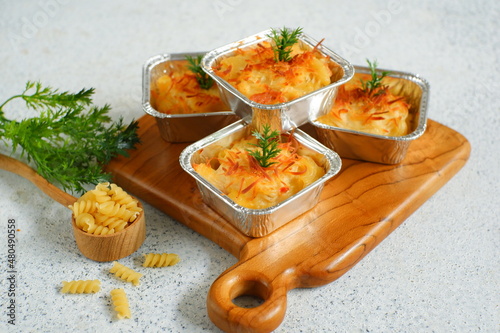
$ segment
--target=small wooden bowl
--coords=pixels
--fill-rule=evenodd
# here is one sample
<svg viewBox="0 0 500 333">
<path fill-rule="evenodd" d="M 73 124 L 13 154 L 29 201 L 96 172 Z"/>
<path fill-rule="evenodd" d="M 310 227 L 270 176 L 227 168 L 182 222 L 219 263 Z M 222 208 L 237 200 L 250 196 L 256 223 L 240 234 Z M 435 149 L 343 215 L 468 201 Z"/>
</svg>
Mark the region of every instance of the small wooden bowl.
<svg viewBox="0 0 500 333">
<path fill-rule="evenodd" d="M 136 220 L 128 226 L 119 232 L 107 235 L 96 235 L 85 232 L 76 225 L 75 219 L 72 214 L 72 225 L 77 247 L 84 256 L 94 261 L 105 262 L 117 260 L 128 256 L 135 252 L 144 242 L 146 234 L 146 225 L 144 211 L 141 211 Z M 139 202 L 139 207 L 143 207 Z"/>
<path fill-rule="evenodd" d="M 142 210 L 136 220 L 123 230 L 119 232 L 109 235 L 95 235 L 87 233 L 76 226 L 75 220 L 72 213 L 72 224 L 75 238 L 78 248 L 84 256 L 92 260 L 103 262 L 117 260 L 125 257 L 135 252 L 141 246 L 145 239 L 146 230 L 144 210 Z M 8 171 L 19 175 L 30 181 L 52 199 L 66 207 L 74 204 L 78 200 L 49 182 L 28 165 L 20 161 L 0 153 L 0 169 Z M 138 206 L 142 209 L 142 204 L 138 200 Z"/>
</svg>

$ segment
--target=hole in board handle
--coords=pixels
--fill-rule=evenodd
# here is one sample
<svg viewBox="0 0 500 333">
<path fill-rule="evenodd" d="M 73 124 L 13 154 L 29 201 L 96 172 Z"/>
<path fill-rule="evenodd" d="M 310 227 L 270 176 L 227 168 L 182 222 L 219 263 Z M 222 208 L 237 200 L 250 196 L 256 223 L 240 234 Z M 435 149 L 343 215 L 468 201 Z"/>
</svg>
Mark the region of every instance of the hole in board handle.
<svg viewBox="0 0 500 333">
<path fill-rule="evenodd" d="M 234 305 L 244 308 L 253 308 L 257 307 L 261 305 L 268 299 L 270 294 L 270 290 L 269 286 L 261 281 L 245 280 L 240 280 L 235 284 L 233 285 L 230 293 L 231 299 Z"/>
</svg>

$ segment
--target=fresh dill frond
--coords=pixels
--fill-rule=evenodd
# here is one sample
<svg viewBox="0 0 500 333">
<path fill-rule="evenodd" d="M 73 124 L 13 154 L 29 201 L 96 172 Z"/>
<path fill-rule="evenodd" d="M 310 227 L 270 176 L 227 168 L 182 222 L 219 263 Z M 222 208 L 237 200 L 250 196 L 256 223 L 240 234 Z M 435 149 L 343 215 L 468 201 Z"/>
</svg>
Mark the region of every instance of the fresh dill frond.
<svg viewBox="0 0 500 333">
<path fill-rule="evenodd" d="M 20 98 L 24 100 L 28 108 L 32 108 L 36 110 L 43 108 L 51 109 L 62 106 L 72 108 L 81 105 L 89 105 L 91 102 L 91 97 L 94 92 L 94 88 L 88 89 L 82 89 L 79 93 L 60 92 L 56 89 L 53 89 L 49 87 L 42 87 L 41 83 L 28 81 L 22 94 L 16 95 L 11 97 L 0 106 L 0 113 L 5 104 L 16 98 Z M 31 90 L 35 90 L 30 94 L 27 92 Z"/>
<path fill-rule="evenodd" d="M 370 70 L 371 80 L 369 81 L 365 81 L 361 80 L 362 90 L 370 95 L 374 92 L 373 91 L 382 86 L 382 79 L 391 73 L 384 70 L 379 77 L 376 70 L 377 68 L 377 61 L 370 62 L 368 59 L 366 60 L 369 66 Z"/>
<path fill-rule="evenodd" d="M 10 98 L 0 105 L 0 138 L 7 146 L 11 146 L 12 154 L 21 149 L 21 156 L 34 164 L 37 172 L 50 182 L 59 183 L 64 190 L 70 190 L 81 193 L 85 192 L 84 185 L 110 180 L 110 175 L 105 173 L 103 168 L 111 159 L 119 155 L 128 156 L 127 150 L 134 148 L 139 141 L 137 133 L 138 123 L 133 121 L 125 127 L 121 118 L 114 123 L 109 116 L 110 105 L 99 107 L 92 105 L 92 96 L 95 89 L 82 89 L 79 93 L 60 92 L 49 87 L 44 87 L 38 82 L 28 82 L 23 93 Z M 3 108 L 6 104 L 15 99 L 21 99 L 25 101 L 26 107 L 39 111 L 39 116 L 18 121 L 6 119 Z"/>
<path fill-rule="evenodd" d="M 207 90 L 211 88 L 214 82 L 212 78 L 205 72 L 203 70 L 201 66 L 201 61 L 203 57 L 203 55 L 199 55 L 195 58 L 194 58 L 190 56 L 186 56 L 186 58 L 189 64 L 188 69 L 195 74 L 197 82 L 201 88 Z"/>
<path fill-rule="evenodd" d="M 271 34 L 266 35 L 274 41 L 273 50 L 274 54 L 274 58 L 276 62 L 282 61 L 289 62 L 292 58 L 290 55 L 292 51 L 292 46 L 299 41 L 298 37 L 302 34 L 302 28 L 298 28 L 290 32 L 286 27 L 279 30 L 271 29 Z"/>
<path fill-rule="evenodd" d="M 251 134 L 258 139 L 257 144 L 250 144 L 261 149 L 252 150 L 248 149 L 249 154 L 255 158 L 261 167 L 266 168 L 277 162 L 271 162 L 270 159 L 275 157 L 279 154 L 281 150 L 278 146 L 279 140 L 279 132 L 275 130 L 271 131 L 270 125 L 264 125 L 261 133 L 255 129 Z"/>
</svg>

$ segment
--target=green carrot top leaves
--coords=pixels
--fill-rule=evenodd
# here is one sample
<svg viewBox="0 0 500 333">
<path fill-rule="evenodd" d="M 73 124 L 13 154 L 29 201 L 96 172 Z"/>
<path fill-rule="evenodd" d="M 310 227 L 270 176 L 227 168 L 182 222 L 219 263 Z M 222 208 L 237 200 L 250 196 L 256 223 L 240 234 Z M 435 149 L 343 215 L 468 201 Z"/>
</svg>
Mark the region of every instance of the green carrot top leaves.
<svg viewBox="0 0 500 333">
<path fill-rule="evenodd" d="M 251 144 L 261 149 L 247 150 L 251 156 L 253 156 L 258 162 L 260 166 L 266 168 L 277 162 L 271 162 L 270 159 L 275 157 L 279 154 L 281 150 L 278 146 L 279 142 L 279 132 L 275 130 L 271 131 L 270 125 L 264 125 L 263 128 L 262 133 L 256 130 L 252 132 L 252 135 L 258 139 L 257 144 Z"/>
<path fill-rule="evenodd" d="M 74 108 L 80 105 L 87 105 L 91 104 L 91 97 L 94 92 L 94 88 L 86 89 L 82 89 L 79 93 L 60 92 L 56 89 L 48 87 L 43 87 L 41 83 L 28 81 L 22 94 L 15 95 L 6 100 L 5 102 L 0 105 L 0 120 L 4 113 L 2 109 L 6 104 L 12 100 L 20 98 L 25 101 L 27 107 L 37 110 L 40 110 L 44 108 L 49 109 L 60 107 Z M 31 91 L 34 90 L 30 95 L 27 91 Z"/>
<path fill-rule="evenodd" d="M 211 88 L 214 82 L 212 78 L 205 72 L 203 70 L 200 64 L 203 57 L 203 55 L 199 55 L 195 58 L 194 58 L 190 56 L 186 56 L 186 58 L 189 64 L 188 69 L 195 74 L 197 81 L 201 88 L 207 90 Z"/>
<path fill-rule="evenodd" d="M 17 149 L 21 149 L 21 157 L 26 156 L 27 160 L 35 164 L 36 171 L 50 182 L 58 182 L 64 189 L 84 193 L 84 184 L 92 184 L 110 180 L 110 176 L 103 171 L 103 167 L 114 157 L 120 155 L 128 156 L 127 149 L 134 148 L 139 141 L 137 133 L 138 123 L 134 121 L 125 127 L 121 119 L 114 123 L 108 115 L 109 105 L 99 107 L 92 105 L 92 97 L 94 89 L 83 89 L 76 93 L 63 92 L 47 87 L 43 87 L 39 82 L 28 82 L 23 93 L 8 98 L 4 103 L 0 104 L 0 140 L 10 146 L 13 154 Z M 19 121 L 8 119 L 5 115 L 4 108 L 6 104 L 15 99 L 21 99 L 26 103 L 26 107 L 40 112 L 37 117 L 23 119 Z"/>
<path fill-rule="evenodd" d="M 378 76 L 376 71 L 377 67 L 377 63 L 376 61 L 370 62 L 368 59 L 366 60 L 368 64 L 370 69 L 371 79 L 370 81 L 361 81 L 362 89 L 364 92 L 369 94 L 370 96 L 377 88 L 382 87 L 382 82 L 383 78 L 390 74 L 389 72 L 385 71 L 383 71 L 379 77 L 379 74 Z"/>
<path fill-rule="evenodd" d="M 276 62 L 283 61 L 288 62 L 293 58 L 290 56 L 292 49 L 293 45 L 298 42 L 298 38 L 302 32 L 302 28 L 300 27 L 292 31 L 285 28 L 281 28 L 279 32 L 274 29 L 271 29 L 271 34 L 267 35 L 274 41 L 273 50 L 274 54 L 274 58 Z"/>
</svg>

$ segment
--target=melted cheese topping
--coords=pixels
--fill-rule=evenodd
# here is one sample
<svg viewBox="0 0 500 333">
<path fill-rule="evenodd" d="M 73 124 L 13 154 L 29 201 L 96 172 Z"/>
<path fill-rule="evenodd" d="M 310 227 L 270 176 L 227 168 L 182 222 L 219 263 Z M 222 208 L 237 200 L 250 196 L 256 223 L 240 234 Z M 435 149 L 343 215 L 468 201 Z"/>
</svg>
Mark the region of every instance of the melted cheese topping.
<svg viewBox="0 0 500 333">
<path fill-rule="evenodd" d="M 279 155 L 270 161 L 277 162 L 266 168 L 262 168 L 255 159 L 248 153 L 247 149 L 258 149 L 250 144 L 256 144 L 257 140 L 253 137 L 245 138 L 235 142 L 227 149 L 220 149 L 216 155 L 205 163 L 193 164 L 194 169 L 208 181 L 239 205 L 252 209 L 263 209 L 271 207 L 290 197 L 314 182 L 325 174 L 325 169 L 316 162 L 321 159 L 322 155 L 300 145 L 290 135 L 289 142 L 279 144 L 281 151 Z"/>
<path fill-rule="evenodd" d="M 310 49 L 306 44 L 297 43 L 292 48 L 292 60 L 288 62 L 281 61 L 275 62 L 273 51 L 269 42 L 262 42 L 256 46 L 237 49 L 234 55 L 224 58 L 213 68 L 215 73 L 225 80 L 252 101 L 262 104 L 277 104 L 293 100 L 332 83 L 332 76 L 334 72 L 338 72 L 341 67 L 315 49 Z"/>
<path fill-rule="evenodd" d="M 207 90 L 200 88 L 195 75 L 188 68 L 188 60 L 175 60 L 170 62 L 170 68 L 162 75 L 152 82 L 151 87 L 151 104 L 159 112 L 170 114 L 188 114 L 226 111 L 230 109 L 222 101 L 220 97 L 217 85 L 214 83 L 211 88 Z"/>
<path fill-rule="evenodd" d="M 384 86 L 376 89 L 370 94 L 362 90 L 360 80 L 370 80 L 369 74 L 356 74 L 354 78 L 344 85 L 339 87 L 338 94 L 334 104 L 330 112 L 318 118 L 317 121 L 332 126 L 374 134 L 389 136 L 403 136 L 408 134 L 410 117 L 409 111 L 410 105 L 406 102 L 404 97 L 393 95 L 388 87 Z M 382 82 L 392 79 L 385 77 Z"/>
</svg>

